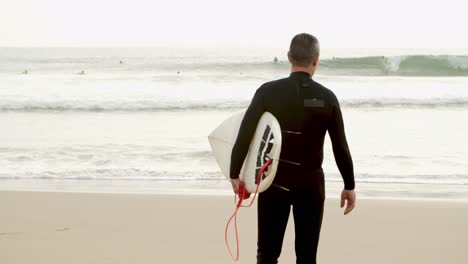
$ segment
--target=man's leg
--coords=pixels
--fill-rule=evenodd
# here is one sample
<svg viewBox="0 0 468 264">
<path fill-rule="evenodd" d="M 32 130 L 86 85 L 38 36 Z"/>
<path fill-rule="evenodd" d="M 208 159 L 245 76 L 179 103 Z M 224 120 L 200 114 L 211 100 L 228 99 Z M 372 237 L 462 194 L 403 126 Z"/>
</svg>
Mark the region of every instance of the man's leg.
<svg viewBox="0 0 468 264">
<path fill-rule="evenodd" d="M 316 262 L 317 249 L 318 245 L 323 214 L 324 199 L 315 193 L 308 191 L 296 193 L 295 192 L 293 200 L 293 210 L 295 229 L 295 236 L 296 264 L 315 264 Z"/>
<path fill-rule="evenodd" d="M 260 194 L 258 200 L 258 233 L 257 264 L 276 264 L 281 252 L 284 235 L 290 212 L 291 202 L 290 193 L 272 185 L 268 190 Z"/>
</svg>

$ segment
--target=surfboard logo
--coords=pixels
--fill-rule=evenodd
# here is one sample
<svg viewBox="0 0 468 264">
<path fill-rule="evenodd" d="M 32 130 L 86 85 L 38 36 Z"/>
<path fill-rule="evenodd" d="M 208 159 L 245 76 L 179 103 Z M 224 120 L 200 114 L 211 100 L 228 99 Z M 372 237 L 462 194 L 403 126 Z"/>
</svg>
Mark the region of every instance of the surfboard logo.
<svg viewBox="0 0 468 264">
<path fill-rule="evenodd" d="M 274 134 L 270 126 L 268 125 L 267 125 L 264 131 L 258 152 L 256 165 L 255 184 L 259 182 L 259 173 L 261 169 L 266 162 L 271 159 L 270 154 L 272 149 L 274 145 Z M 267 176 L 268 172 L 269 169 L 265 170 L 262 175 L 262 181 Z"/>
</svg>

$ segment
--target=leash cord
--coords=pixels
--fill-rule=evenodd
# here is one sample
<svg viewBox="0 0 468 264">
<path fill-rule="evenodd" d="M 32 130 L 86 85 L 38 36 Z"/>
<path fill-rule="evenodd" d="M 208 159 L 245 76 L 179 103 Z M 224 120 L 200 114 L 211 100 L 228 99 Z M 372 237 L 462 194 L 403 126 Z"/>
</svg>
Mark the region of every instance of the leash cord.
<svg viewBox="0 0 468 264">
<path fill-rule="evenodd" d="M 257 196 L 260 184 L 265 170 L 272 164 L 272 160 L 270 159 L 262 166 L 258 174 L 255 193 L 253 197 L 248 205 L 242 205 L 243 201 L 249 198 L 250 194 L 246 191 L 244 182 L 241 182 L 237 193 L 234 197 L 234 203 L 236 207 L 233 214 L 229 219 L 226 225 L 225 232 L 225 240 L 226 246 L 230 255 L 234 261 L 238 261 L 239 257 L 239 239 L 237 221 L 237 214 L 240 208 L 243 207 L 247 208 L 252 206 Z M 228 231 L 230 224 L 234 219 L 234 226 L 236 246 L 236 255 L 233 254 L 230 245 L 228 241 Z M 239 201 L 237 201 L 237 196 L 239 196 Z"/>
</svg>

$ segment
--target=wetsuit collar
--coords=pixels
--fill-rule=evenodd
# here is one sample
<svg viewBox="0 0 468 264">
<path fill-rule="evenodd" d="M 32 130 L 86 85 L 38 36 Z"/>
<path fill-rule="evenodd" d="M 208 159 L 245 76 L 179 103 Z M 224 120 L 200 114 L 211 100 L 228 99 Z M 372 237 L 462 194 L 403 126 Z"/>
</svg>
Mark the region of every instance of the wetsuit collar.
<svg viewBox="0 0 468 264">
<path fill-rule="evenodd" d="M 292 72 L 290 75 L 290 77 L 302 77 L 311 78 L 310 74 L 306 72 L 302 71 L 295 71 L 297 72 Z"/>
</svg>

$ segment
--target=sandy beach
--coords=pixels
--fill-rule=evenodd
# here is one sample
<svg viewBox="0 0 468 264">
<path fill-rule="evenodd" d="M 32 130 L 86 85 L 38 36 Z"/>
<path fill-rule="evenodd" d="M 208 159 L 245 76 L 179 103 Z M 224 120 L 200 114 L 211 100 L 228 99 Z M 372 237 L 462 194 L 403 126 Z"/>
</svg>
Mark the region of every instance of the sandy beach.
<svg viewBox="0 0 468 264">
<path fill-rule="evenodd" d="M 1 191 L 0 196 L 0 263 L 10 264 L 97 263 L 101 264 L 122 263 L 214 263 L 233 263 L 225 248 L 223 233 L 226 221 L 233 209 L 232 197 L 222 196 L 182 196 L 160 195 L 25 192 L 13 192 Z M 390 200 L 358 200 L 357 208 L 351 215 L 344 217 L 336 199 L 327 199 L 318 259 L 319 263 L 397 263 L 401 264 L 408 263 L 468 263 L 468 203 L 458 202 Z M 239 216 L 241 254 L 239 263 L 254 263 L 256 248 L 256 208 L 242 209 Z M 294 250 L 293 222 L 291 217 L 288 227 L 280 263 L 295 263 Z"/>
</svg>

